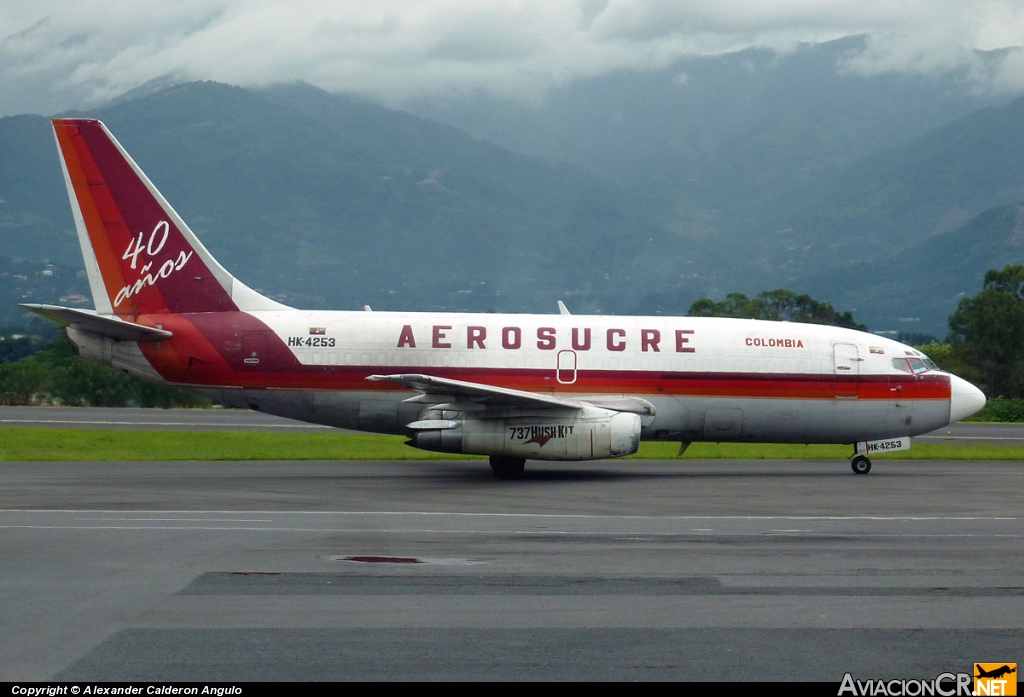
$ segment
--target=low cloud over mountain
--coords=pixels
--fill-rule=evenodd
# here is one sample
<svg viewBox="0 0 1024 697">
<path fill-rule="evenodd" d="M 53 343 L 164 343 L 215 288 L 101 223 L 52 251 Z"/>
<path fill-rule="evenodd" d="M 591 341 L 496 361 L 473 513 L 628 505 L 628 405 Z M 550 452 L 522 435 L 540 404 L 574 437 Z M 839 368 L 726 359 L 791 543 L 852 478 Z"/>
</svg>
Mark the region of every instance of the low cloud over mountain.
<svg viewBox="0 0 1024 697">
<path fill-rule="evenodd" d="M 539 98 L 550 86 L 625 69 L 656 70 L 684 56 L 730 52 L 753 46 L 789 52 L 801 45 L 858 34 L 868 37 L 864 47 L 843 57 L 834 69 L 862 75 L 883 72 L 962 73 L 979 90 L 1018 90 L 1024 87 L 1024 55 L 1017 49 L 1024 34 L 1024 4 L 1019 0 L 765 0 L 761 2 L 706 0 L 672 3 L 649 0 L 583 0 L 553 3 L 537 0 L 480 3 L 475 0 L 382 0 L 375 2 L 308 0 L 284 4 L 267 0 L 182 0 L 174 3 L 42 0 L 34 3 L 5 3 L 0 9 L 0 115 L 93 106 L 155 79 L 211 79 L 249 87 L 299 79 L 332 91 L 353 92 L 394 106 L 412 97 L 479 90 L 523 101 Z"/>
</svg>

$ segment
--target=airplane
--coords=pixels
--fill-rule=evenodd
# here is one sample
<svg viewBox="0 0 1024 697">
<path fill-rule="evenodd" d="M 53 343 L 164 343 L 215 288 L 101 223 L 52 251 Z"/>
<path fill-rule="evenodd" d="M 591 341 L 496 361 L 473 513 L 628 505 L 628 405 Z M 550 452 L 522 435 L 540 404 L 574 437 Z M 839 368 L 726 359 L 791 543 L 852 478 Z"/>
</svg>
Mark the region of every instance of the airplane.
<svg viewBox="0 0 1024 697">
<path fill-rule="evenodd" d="M 978 678 L 991 678 L 998 679 L 1016 672 L 1016 667 L 1011 668 L 1009 665 L 1004 665 L 998 668 L 988 671 L 984 670 L 977 663 L 975 666 L 978 674 L 973 677 Z"/>
<path fill-rule="evenodd" d="M 811 443 L 854 444 L 851 467 L 859 475 L 871 471 L 870 453 L 909 448 L 909 438 L 966 418 L 984 407 L 985 395 L 967 381 L 943 371 L 917 350 L 881 336 L 833 326 L 727 318 L 572 315 L 559 300 L 559 314 L 499 314 L 298 310 L 279 303 L 248 287 L 223 269 L 100 120 L 58 118 L 52 125 L 96 310 L 32 304 L 22 306 L 60 323 L 77 354 L 144 379 L 181 387 L 227 405 L 345 429 L 407 436 L 409 445 L 429 451 L 485 455 L 498 479 L 520 478 L 527 459 L 581 461 L 635 454 L 642 440 L 680 442 L 680 455 L 691 442 Z"/>
</svg>

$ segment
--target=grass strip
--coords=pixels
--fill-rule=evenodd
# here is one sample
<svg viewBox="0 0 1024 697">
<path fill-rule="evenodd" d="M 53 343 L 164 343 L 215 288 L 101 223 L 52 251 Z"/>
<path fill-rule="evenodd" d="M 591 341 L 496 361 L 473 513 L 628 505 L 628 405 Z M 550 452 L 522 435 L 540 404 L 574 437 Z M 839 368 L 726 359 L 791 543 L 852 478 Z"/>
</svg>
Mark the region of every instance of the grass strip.
<svg viewBox="0 0 1024 697">
<path fill-rule="evenodd" d="M 1 428 L 0 433 L 0 461 L 159 461 L 164 460 L 207 461 L 230 460 L 440 460 L 469 459 L 480 457 L 427 452 L 406 446 L 404 437 L 376 435 L 269 433 L 263 432 L 190 432 L 186 431 Z M 849 445 L 810 445 L 723 443 L 694 443 L 686 452 L 683 459 L 725 459 L 842 460 L 851 454 Z M 921 444 L 908 451 L 871 456 L 878 460 L 1024 460 L 1024 447 L 950 444 Z M 679 443 L 645 442 L 631 459 L 675 459 L 679 449 Z"/>
<path fill-rule="evenodd" d="M 449 460 L 471 457 L 421 451 L 404 445 L 406 439 L 400 436 L 332 434 L 307 434 L 223 431 L 100 430 L 80 429 L 1 428 L 0 433 L 0 461 L 156 461 L 175 460 L 198 461 L 239 460 Z"/>
</svg>

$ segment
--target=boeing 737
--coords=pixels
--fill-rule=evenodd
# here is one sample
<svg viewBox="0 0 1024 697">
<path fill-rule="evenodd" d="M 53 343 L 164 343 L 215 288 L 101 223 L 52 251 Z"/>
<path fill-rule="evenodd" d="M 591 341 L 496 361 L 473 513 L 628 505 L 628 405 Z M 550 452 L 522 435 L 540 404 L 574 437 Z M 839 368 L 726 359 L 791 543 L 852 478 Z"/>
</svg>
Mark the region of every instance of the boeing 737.
<svg viewBox="0 0 1024 697">
<path fill-rule="evenodd" d="M 561 303 L 558 315 L 294 310 L 245 286 L 219 264 L 101 122 L 87 119 L 54 119 L 53 128 L 94 303 L 95 311 L 44 305 L 23 306 L 62 324 L 78 355 L 139 377 L 184 388 L 228 405 L 346 429 L 407 436 L 411 445 L 425 450 L 490 456 L 491 468 L 500 479 L 521 476 L 527 459 L 576 461 L 627 456 L 637 451 L 641 440 L 690 442 L 813 443 L 851 444 L 853 472 L 868 473 L 871 452 L 909 448 L 909 438 L 973 415 L 986 401 L 975 386 L 942 370 L 917 350 L 881 336 L 832 326 L 722 318 L 571 315 Z"/>
</svg>

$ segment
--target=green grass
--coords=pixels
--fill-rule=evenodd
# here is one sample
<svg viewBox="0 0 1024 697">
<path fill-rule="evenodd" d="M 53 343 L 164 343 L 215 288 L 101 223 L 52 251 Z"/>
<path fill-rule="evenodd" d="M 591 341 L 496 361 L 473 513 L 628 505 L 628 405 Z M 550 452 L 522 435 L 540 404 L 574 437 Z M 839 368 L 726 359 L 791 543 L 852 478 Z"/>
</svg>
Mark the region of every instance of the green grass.
<svg viewBox="0 0 1024 697">
<path fill-rule="evenodd" d="M 0 461 L 135 460 L 155 461 L 164 460 L 351 460 L 373 459 L 388 460 L 460 459 L 468 456 L 424 452 L 404 445 L 405 438 L 397 436 L 330 434 L 288 434 L 253 432 L 192 432 L 178 431 L 0 428 Z"/>
<path fill-rule="evenodd" d="M 404 445 L 405 437 L 395 436 L 331 434 L 288 434 L 253 432 L 206 432 L 4 428 L 0 432 L 0 461 L 128 461 L 192 460 L 199 461 L 234 460 L 438 460 L 467 459 L 475 457 L 422 451 Z M 847 458 L 852 450 L 844 445 L 728 444 L 695 443 L 685 452 L 684 459 L 760 459 L 839 460 Z M 873 456 L 873 459 L 936 460 L 1024 460 L 1024 447 L 948 444 L 917 445 L 909 451 Z M 633 459 L 674 459 L 679 449 L 679 443 L 644 442 Z"/>
</svg>

